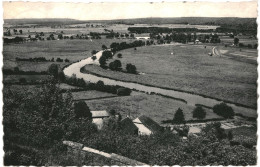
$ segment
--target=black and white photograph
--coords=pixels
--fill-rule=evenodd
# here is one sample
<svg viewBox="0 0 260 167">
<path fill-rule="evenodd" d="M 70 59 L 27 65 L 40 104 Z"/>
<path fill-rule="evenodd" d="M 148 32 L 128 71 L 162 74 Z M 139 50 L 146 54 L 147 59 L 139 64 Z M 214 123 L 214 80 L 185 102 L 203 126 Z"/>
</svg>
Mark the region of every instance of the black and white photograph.
<svg viewBox="0 0 260 167">
<path fill-rule="evenodd" d="M 208 166 L 230 166 L 257 166 L 257 118 L 258 42 L 257 33 L 258 1 L 226 1 L 216 2 L 212 1 L 138 2 L 76 2 L 63 0 L 58 2 L 46 1 L 2 1 L 2 8 L 2 120 L 3 166 L 156 166 Z"/>
</svg>

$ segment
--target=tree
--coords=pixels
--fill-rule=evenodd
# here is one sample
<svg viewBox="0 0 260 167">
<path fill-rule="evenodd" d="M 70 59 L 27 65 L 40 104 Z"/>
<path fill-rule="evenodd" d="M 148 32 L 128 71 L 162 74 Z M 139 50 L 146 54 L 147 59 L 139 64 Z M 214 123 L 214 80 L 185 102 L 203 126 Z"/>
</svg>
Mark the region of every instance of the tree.
<svg viewBox="0 0 260 167">
<path fill-rule="evenodd" d="M 93 55 L 97 53 L 97 51 L 96 50 L 92 50 L 91 54 Z"/>
<path fill-rule="evenodd" d="M 174 123 L 184 123 L 185 122 L 184 113 L 183 115 L 183 110 L 179 108 L 177 108 L 179 109 L 175 112 L 173 120 Z"/>
<path fill-rule="evenodd" d="M 98 90 L 102 90 L 100 91 L 104 90 L 105 86 L 103 81 L 98 81 L 96 84 L 97 91 Z"/>
<path fill-rule="evenodd" d="M 21 30 L 19 30 L 19 33 L 22 34 L 24 32 Z"/>
<path fill-rule="evenodd" d="M 48 73 L 54 76 L 54 78 L 57 78 L 58 76 L 59 68 L 58 64 L 51 64 L 48 69 Z"/>
<path fill-rule="evenodd" d="M 102 45 L 102 50 L 104 50 L 108 48 L 104 45 Z"/>
<path fill-rule="evenodd" d="M 92 56 L 91 58 L 93 61 L 97 59 L 96 56 Z"/>
<path fill-rule="evenodd" d="M 63 39 L 63 35 L 62 34 L 58 34 L 58 39 Z"/>
<path fill-rule="evenodd" d="M 120 53 L 118 54 L 117 55 L 118 58 L 122 58 L 122 54 Z"/>
<path fill-rule="evenodd" d="M 233 118 L 234 114 L 234 112 L 232 108 L 233 107 L 228 106 L 226 103 L 222 102 L 223 103 L 217 104 L 214 106 L 213 107 L 213 112 L 216 113 L 216 114 L 221 116 L 225 118 Z"/>
<path fill-rule="evenodd" d="M 102 55 L 99 59 L 99 63 L 102 68 L 106 66 L 106 62 L 107 58 L 106 57 Z"/>
<path fill-rule="evenodd" d="M 119 60 L 115 60 L 115 62 L 114 60 L 115 70 L 120 70 L 122 66 L 121 61 Z"/>
<path fill-rule="evenodd" d="M 92 113 L 91 113 L 89 108 L 85 102 L 83 101 L 78 101 L 80 102 L 76 102 L 74 105 L 74 109 L 75 117 L 78 118 L 85 118 L 92 119 Z"/>
<path fill-rule="evenodd" d="M 238 38 L 234 38 L 234 43 L 236 46 L 239 42 L 239 39 Z"/>
<path fill-rule="evenodd" d="M 27 82 L 28 81 L 24 78 L 20 78 L 19 81 L 21 84 L 26 84 Z"/>
<path fill-rule="evenodd" d="M 233 135 L 232 131 L 229 131 L 227 136 L 229 140 L 232 140 L 233 139 Z"/>
<path fill-rule="evenodd" d="M 127 64 L 126 67 L 127 72 L 129 73 L 136 74 L 137 73 L 136 68 L 136 66 L 131 64 Z"/>
<path fill-rule="evenodd" d="M 20 71 L 18 67 L 14 67 L 14 71 L 15 73 L 19 73 Z"/>
<path fill-rule="evenodd" d="M 196 107 L 193 111 L 193 118 L 202 119 L 204 119 L 206 115 L 206 113 L 204 109 L 200 106 Z"/>
</svg>

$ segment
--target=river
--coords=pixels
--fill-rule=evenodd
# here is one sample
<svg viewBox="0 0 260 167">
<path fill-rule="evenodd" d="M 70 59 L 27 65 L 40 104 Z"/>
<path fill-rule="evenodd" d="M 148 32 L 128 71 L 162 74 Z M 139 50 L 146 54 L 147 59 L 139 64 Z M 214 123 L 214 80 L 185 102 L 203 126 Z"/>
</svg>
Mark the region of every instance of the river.
<svg viewBox="0 0 260 167">
<path fill-rule="evenodd" d="M 191 94 L 183 92 L 172 90 L 165 89 L 156 87 L 148 86 L 136 83 L 117 81 L 112 79 L 106 78 L 101 77 L 90 74 L 82 73 L 81 74 L 80 69 L 86 65 L 90 64 L 94 64 L 99 65 L 99 61 L 98 61 L 101 56 L 103 51 L 100 51 L 95 55 L 97 59 L 92 61 L 91 57 L 82 60 L 78 62 L 76 62 L 65 68 L 64 69 L 64 74 L 69 77 L 75 74 L 77 78 L 83 78 L 86 82 L 90 82 L 95 83 L 99 81 L 103 81 L 105 85 L 117 85 L 136 90 L 145 92 L 150 94 L 152 92 L 163 95 L 181 99 L 185 100 L 187 103 L 187 105 L 195 106 L 195 104 L 198 104 L 210 107 L 212 107 L 216 104 L 222 103 L 221 102 L 221 101 L 214 99 L 194 94 Z M 240 113 L 247 116 L 253 117 L 257 117 L 257 113 L 255 109 L 248 108 L 235 105 L 236 104 L 226 103 L 232 107 L 235 113 Z"/>
</svg>

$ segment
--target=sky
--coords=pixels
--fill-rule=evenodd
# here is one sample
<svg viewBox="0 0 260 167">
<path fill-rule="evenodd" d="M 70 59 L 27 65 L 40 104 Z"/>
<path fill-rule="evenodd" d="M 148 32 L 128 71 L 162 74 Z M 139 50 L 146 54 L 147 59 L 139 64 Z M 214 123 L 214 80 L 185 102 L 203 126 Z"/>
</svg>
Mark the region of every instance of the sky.
<svg viewBox="0 0 260 167">
<path fill-rule="evenodd" d="M 4 19 L 33 18 L 69 18 L 81 20 L 99 20 L 122 19 L 134 18 L 157 17 L 257 17 L 257 1 L 248 1 L 246 2 L 180 2 L 148 3 L 150 2 L 132 3 L 134 2 L 122 3 L 107 3 L 109 2 L 101 3 L 73 3 L 69 2 L 65 3 L 59 2 L 3 2 L 4 15 L 3 16 Z"/>
</svg>

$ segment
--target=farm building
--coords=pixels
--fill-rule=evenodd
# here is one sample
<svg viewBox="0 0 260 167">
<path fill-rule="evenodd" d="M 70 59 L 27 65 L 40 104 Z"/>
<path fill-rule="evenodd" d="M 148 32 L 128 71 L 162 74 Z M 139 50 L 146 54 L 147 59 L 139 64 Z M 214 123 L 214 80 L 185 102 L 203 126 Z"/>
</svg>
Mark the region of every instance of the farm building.
<svg viewBox="0 0 260 167">
<path fill-rule="evenodd" d="M 120 129 L 121 127 L 122 131 L 128 134 L 138 135 L 138 129 L 137 127 L 129 117 L 124 118 L 126 119 L 121 120 L 120 125 Z"/>
<path fill-rule="evenodd" d="M 109 118 L 109 115 L 107 111 L 106 110 L 102 110 L 100 111 L 91 111 L 92 115 L 92 121 L 95 125 L 96 123 L 97 128 L 100 129 L 103 127 L 103 119 L 105 118 Z"/>
<path fill-rule="evenodd" d="M 138 134 L 141 135 L 150 135 L 154 133 L 162 131 L 163 128 L 157 123 L 150 118 L 146 116 L 143 115 L 133 120 L 134 125 L 135 124 L 138 129 Z"/>
</svg>

